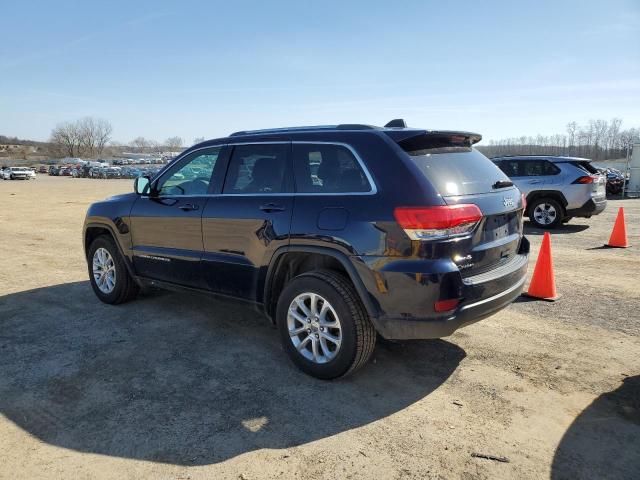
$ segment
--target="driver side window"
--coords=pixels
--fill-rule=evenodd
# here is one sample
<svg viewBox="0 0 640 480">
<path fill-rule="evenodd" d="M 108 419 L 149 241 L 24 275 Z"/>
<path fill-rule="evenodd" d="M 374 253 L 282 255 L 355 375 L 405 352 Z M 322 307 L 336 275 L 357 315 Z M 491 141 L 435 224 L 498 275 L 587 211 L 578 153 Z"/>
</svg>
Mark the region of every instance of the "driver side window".
<svg viewBox="0 0 640 480">
<path fill-rule="evenodd" d="M 216 147 L 196 154 L 188 161 L 167 174 L 160 182 L 158 186 L 158 196 L 166 196 L 202 195 L 207 193 L 214 168 L 222 147 Z"/>
</svg>

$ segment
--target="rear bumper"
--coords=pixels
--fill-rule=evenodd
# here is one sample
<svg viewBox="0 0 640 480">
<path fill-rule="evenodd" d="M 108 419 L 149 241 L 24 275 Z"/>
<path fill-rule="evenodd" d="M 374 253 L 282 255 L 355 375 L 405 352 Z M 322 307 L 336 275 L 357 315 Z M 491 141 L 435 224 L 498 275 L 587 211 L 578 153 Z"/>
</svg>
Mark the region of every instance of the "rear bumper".
<svg viewBox="0 0 640 480">
<path fill-rule="evenodd" d="M 606 198 L 596 199 L 591 198 L 580 207 L 575 209 L 571 209 L 567 210 L 566 215 L 569 217 L 589 217 L 600 213 L 605 210 L 607 202 Z"/>
<path fill-rule="evenodd" d="M 384 308 L 379 316 L 371 319 L 379 334 L 388 339 L 428 339 L 445 337 L 452 334 L 458 329 L 489 317 L 510 304 L 521 294 L 526 278 L 528 264 L 529 242 L 523 236 L 518 254 L 506 264 L 491 271 L 471 277 L 462 278 L 458 270 L 446 273 L 425 273 L 417 275 L 413 272 L 404 273 L 402 279 L 384 275 L 386 291 L 381 295 L 379 290 L 374 296 Z M 455 311 L 444 313 L 437 313 L 433 309 L 434 302 L 451 292 L 453 287 L 463 299 Z M 400 291 L 394 290 L 394 286 L 401 287 Z M 381 272 L 377 272 L 376 276 L 381 277 Z M 424 281 L 424 276 L 428 275 L 428 280 Z"/>
<path fill-rule="evenodd" d="M 449 317 L 435 319 L 409 320 L 401 318 L 380 318 L 375 323 L 379 333 L 386 339 L 429 339 L 446 337 L 452 334 L 458 329 L 486 318 L 496 313 L 510 304 L 521 294 L 526 278 L 526 268 L 525 275 L 514 285 L 506 290 L 488 298 L 462 306 L 456 314 Z"/>
</svg>

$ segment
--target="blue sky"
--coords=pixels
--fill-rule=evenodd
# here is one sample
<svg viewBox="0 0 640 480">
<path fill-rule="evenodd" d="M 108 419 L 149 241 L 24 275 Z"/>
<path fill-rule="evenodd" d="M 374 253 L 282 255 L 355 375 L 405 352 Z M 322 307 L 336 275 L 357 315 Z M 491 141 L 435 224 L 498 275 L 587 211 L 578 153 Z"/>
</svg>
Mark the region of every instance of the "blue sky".
<svg viewBox="0 0 640 480">
<path fill-rule="evenodd" d="M 0 134 L 45 140 L 56 123 L 89 115 L 108 119 L 114 127 L 113 138 L 124 143 L 140 135 L 160 141 L 177 134 L 190 143 L 194 137 L 214 138 L 241 129 L 356 122 L 382 125 L 392 118 L 404 117 L 410 125 L 436 129 L 464 129 L 482 133 L 485 139 L 562 132 L 568 121 L 586 122 L 591 118 L 623 118 L 623 127 L 640 127 L 640 4 L 639 0 L 501 2 L 361 1 L 299 1 L 156 2 L 32 1 L 3 1 L 0 34 Z"/>
</svg>

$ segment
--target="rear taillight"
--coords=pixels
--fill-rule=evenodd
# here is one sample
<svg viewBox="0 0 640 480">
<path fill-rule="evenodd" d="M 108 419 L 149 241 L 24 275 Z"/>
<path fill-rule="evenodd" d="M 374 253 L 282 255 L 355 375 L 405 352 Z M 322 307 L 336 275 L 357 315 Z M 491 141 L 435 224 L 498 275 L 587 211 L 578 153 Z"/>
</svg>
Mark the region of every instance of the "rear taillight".
<svg viewBox="0 0 640 480">
<path fill-rule="evenodd" d="M 527 203 L 526 199 L 526 195 L 525 197 L 524 193 L 521 193 L 521 197 L 522 207 L 525 212 L 526 210 Z"/>
<path fill-rule="evenodd" d="M 574 181 L 573 184 L 592 184 L 597 182 L 599 178 L 600 177 L 592 176 L 581 176 Z"/>
<path fill-rule="evenodd" d="M 458 204 L 460 205 L 425 207 L 399 207 L 394 210 L 394 218 L 412 240 L 437 240 L 466 235 L 471 232 L 483 217 L 482 213 L 476 205 L 470 204 Z"/>
<path fill-rule="evenodd" d="M 449 299 L 445 300 L 439 300 L 434 303 L 434 308 L 435 312 L 445 312 L 453 310 L 457 307 L 460 302 L 460 299 Z"/>
</svg>

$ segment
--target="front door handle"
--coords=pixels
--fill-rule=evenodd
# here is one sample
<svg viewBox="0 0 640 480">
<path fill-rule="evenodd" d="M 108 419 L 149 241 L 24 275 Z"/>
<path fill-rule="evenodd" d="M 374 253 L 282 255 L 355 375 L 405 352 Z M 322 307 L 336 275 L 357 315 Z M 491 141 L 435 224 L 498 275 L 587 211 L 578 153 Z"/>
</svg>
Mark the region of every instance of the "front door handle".
<svg viewBox="0 0 640 480">
<path fill-rule="evenodd" d="M 273 212 L 280 211 L 284 211 L 285 209 L 284 205 L 280 205 L 273 203 L 267 203 L 269 204 L 264 204 L 259 207 L 260 209 L 261 210 L 268 213 Z"/>
<path fill-rule="evenodd" d="M 540 180 L 531 180 L 527 183 L 532 184 L 539 184 L 543 182 Z"/>
<path fill-rule="evenodd" d="M 187 203 L 189 204 L 184 204 L 179 206 L 178 208 L 184 211 L 191 211 L 198 210 L 199 208 L 199 206 L 195 204 Z"/>
</svg>

